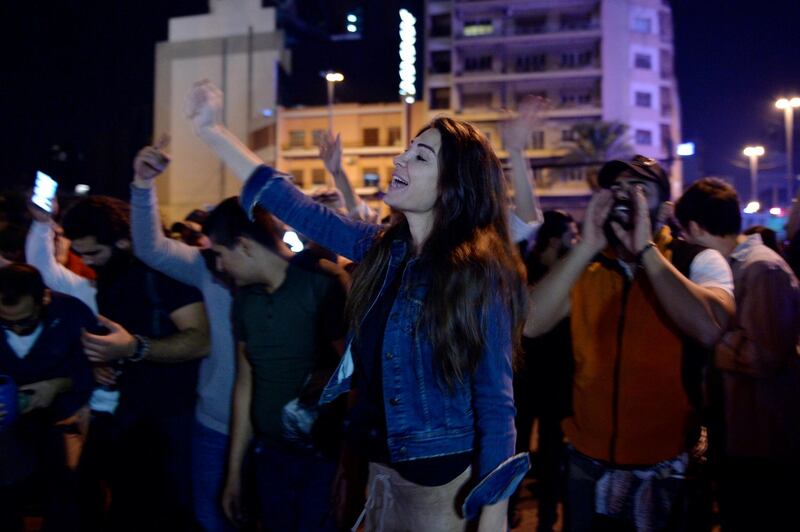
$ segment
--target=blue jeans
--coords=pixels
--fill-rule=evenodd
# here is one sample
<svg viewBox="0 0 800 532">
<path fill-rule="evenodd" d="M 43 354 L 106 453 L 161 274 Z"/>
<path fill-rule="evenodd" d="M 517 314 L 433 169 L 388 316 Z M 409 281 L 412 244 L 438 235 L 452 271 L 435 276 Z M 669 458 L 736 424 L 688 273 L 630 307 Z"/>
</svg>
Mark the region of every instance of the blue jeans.
<svg viewBox="0 0 800 532">
<path fill-rule="evenodd" d="M 231 532 L 235 529 L 223 513 L 220 499 L 225 479 L 229 436 L 209 428 L 195 421 L 192 436 L 192 504 L 196 520 L 206 532 Z"/>
<path fill-rule="evenodd" d="M 254 453 L 259 509 L 259 518 L 264 532 L 288 532 L 335 531 L 336 527 L 330 504 L 331 489 L 337 465 L 334 461 L 281 448 L 267 442 L 256 442 Z"/>
</svg>

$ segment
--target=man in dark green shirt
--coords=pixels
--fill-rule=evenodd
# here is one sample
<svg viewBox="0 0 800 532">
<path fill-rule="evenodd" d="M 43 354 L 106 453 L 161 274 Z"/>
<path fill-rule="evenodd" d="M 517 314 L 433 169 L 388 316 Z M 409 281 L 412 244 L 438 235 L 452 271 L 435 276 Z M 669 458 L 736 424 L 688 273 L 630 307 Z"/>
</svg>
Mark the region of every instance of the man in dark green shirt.
<svg viewBox="0 0 800 532">
<path fill-rule="evenodd" d="M 238 287 L 233 306 L 234 329 L 238 344 L 237 375 L 234 389 L 230 454 L 223 503 L 226 514 L 234 523 L 241 520 L 241 486 L 242 464 L 248 444 L 255 439 L 255 462 L 260 516 L 263 530 L 335 530 L 329 510 L 330 491 L 337 463 L 302 438 L 303 427 L 311 434 L 310 419 L 297 404 L 314 404 L 313 398 L 309 399 L 309 390 L 336 366 L 343 347 L 346 274 L 335 264 L 310 252 L 294 255 L 283 242 L 279 223 L 266 212 L 257 213 L 255 222 L 250 222 L 233 197 L 220 204 L 204 223 L 204 231 L 210 238 L 218 269 L 230 276 Z"/>
</svg>

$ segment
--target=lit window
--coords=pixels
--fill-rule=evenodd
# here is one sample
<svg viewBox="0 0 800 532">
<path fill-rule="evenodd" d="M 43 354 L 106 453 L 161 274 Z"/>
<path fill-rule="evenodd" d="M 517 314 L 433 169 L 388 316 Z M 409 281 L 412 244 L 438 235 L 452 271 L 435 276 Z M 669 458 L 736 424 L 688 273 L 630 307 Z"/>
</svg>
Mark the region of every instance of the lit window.
<svg viewBox="0 0 800 532">
<path fill-rule="evenodd" d="M 632 30 L 638 33 L 648 34 L 652 33 L 652 20 L 647 17 L 635 17 L 632 22 Z"/>
<path fill-rule="evenodd" d="M 490 35 L 494 33 L 494 29 L 492 21 L 487 19 L 485 20 L 466 22 L 464 26 L 463 35 L 467 37 L 470 37 L 486 35 Z"/>
</svg>

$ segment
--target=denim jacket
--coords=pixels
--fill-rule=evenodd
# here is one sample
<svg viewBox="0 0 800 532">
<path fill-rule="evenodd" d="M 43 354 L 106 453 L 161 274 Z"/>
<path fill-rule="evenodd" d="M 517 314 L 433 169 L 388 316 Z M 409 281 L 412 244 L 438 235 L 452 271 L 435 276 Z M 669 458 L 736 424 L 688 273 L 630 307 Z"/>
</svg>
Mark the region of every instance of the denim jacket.
<svg viewBox="0 0 800 532">
<path fill-rule="evenodd" d="M 502 500 L 510 495 L 529 467 L 527 452 L 514 457 L 515 444 L 514 409 L 512 385 L 512 344 L 507 306 L 498 297 L 485 318 L 485 351 L 474 373 L 450 390 L 436 374 L 432 344 L 425 329 L 415 327 L 422 312 L 431 274 L 416 258 L 410 258 L 402 272 L 399 268 L 405 261 L 409 249 L 405 240 L 392 241 L 390 260 L 381 289 L 385 290 L 397 275 L 401 275 L 400 291 L 392 307 L 384 337 L 382 353 L 383 389 L 389 453 L 392 462 L 404 461 L 474 451 L 474 469 L 478 481 L 464 502 L 463 511 L 467 518 L 476 518 L 482 506 Z M 263 165 L 255 171 L 244 186 L 240 201 L 249 216 L 256 205 L 261 206 L 298 231 L 328 249 L 356 261 L 361 260 L 381 229 L 376 225 L 350 220 L 308 198 L 282 175 Z M 328 402 L 350 389 L 354 366 L 349 343 L 348 348 L 322 395 L 321 402 Z"/>
</svg>

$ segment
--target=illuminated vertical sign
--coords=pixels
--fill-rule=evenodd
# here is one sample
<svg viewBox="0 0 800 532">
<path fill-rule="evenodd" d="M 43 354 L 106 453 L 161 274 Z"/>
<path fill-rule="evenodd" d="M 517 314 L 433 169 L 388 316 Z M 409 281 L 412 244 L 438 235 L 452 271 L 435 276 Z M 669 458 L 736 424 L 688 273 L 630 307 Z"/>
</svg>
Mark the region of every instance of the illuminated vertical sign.
<svg viewBox="0 0 800 532">
<path fill-rule="evenodd" d="M 405 102 L 410 104 L 414 103 L 416 94 L 416 50 L 415 46 L 416 42 L 416 32 L 415 25 L 417 20 L 406 8 L 399 11 L 400 17 L 400 25 L 399 29 L 400 41 L 399 51 L 400 59 L 399 73 L 400 77 L 399 94 L 404 97 Z"/>
</svg>

